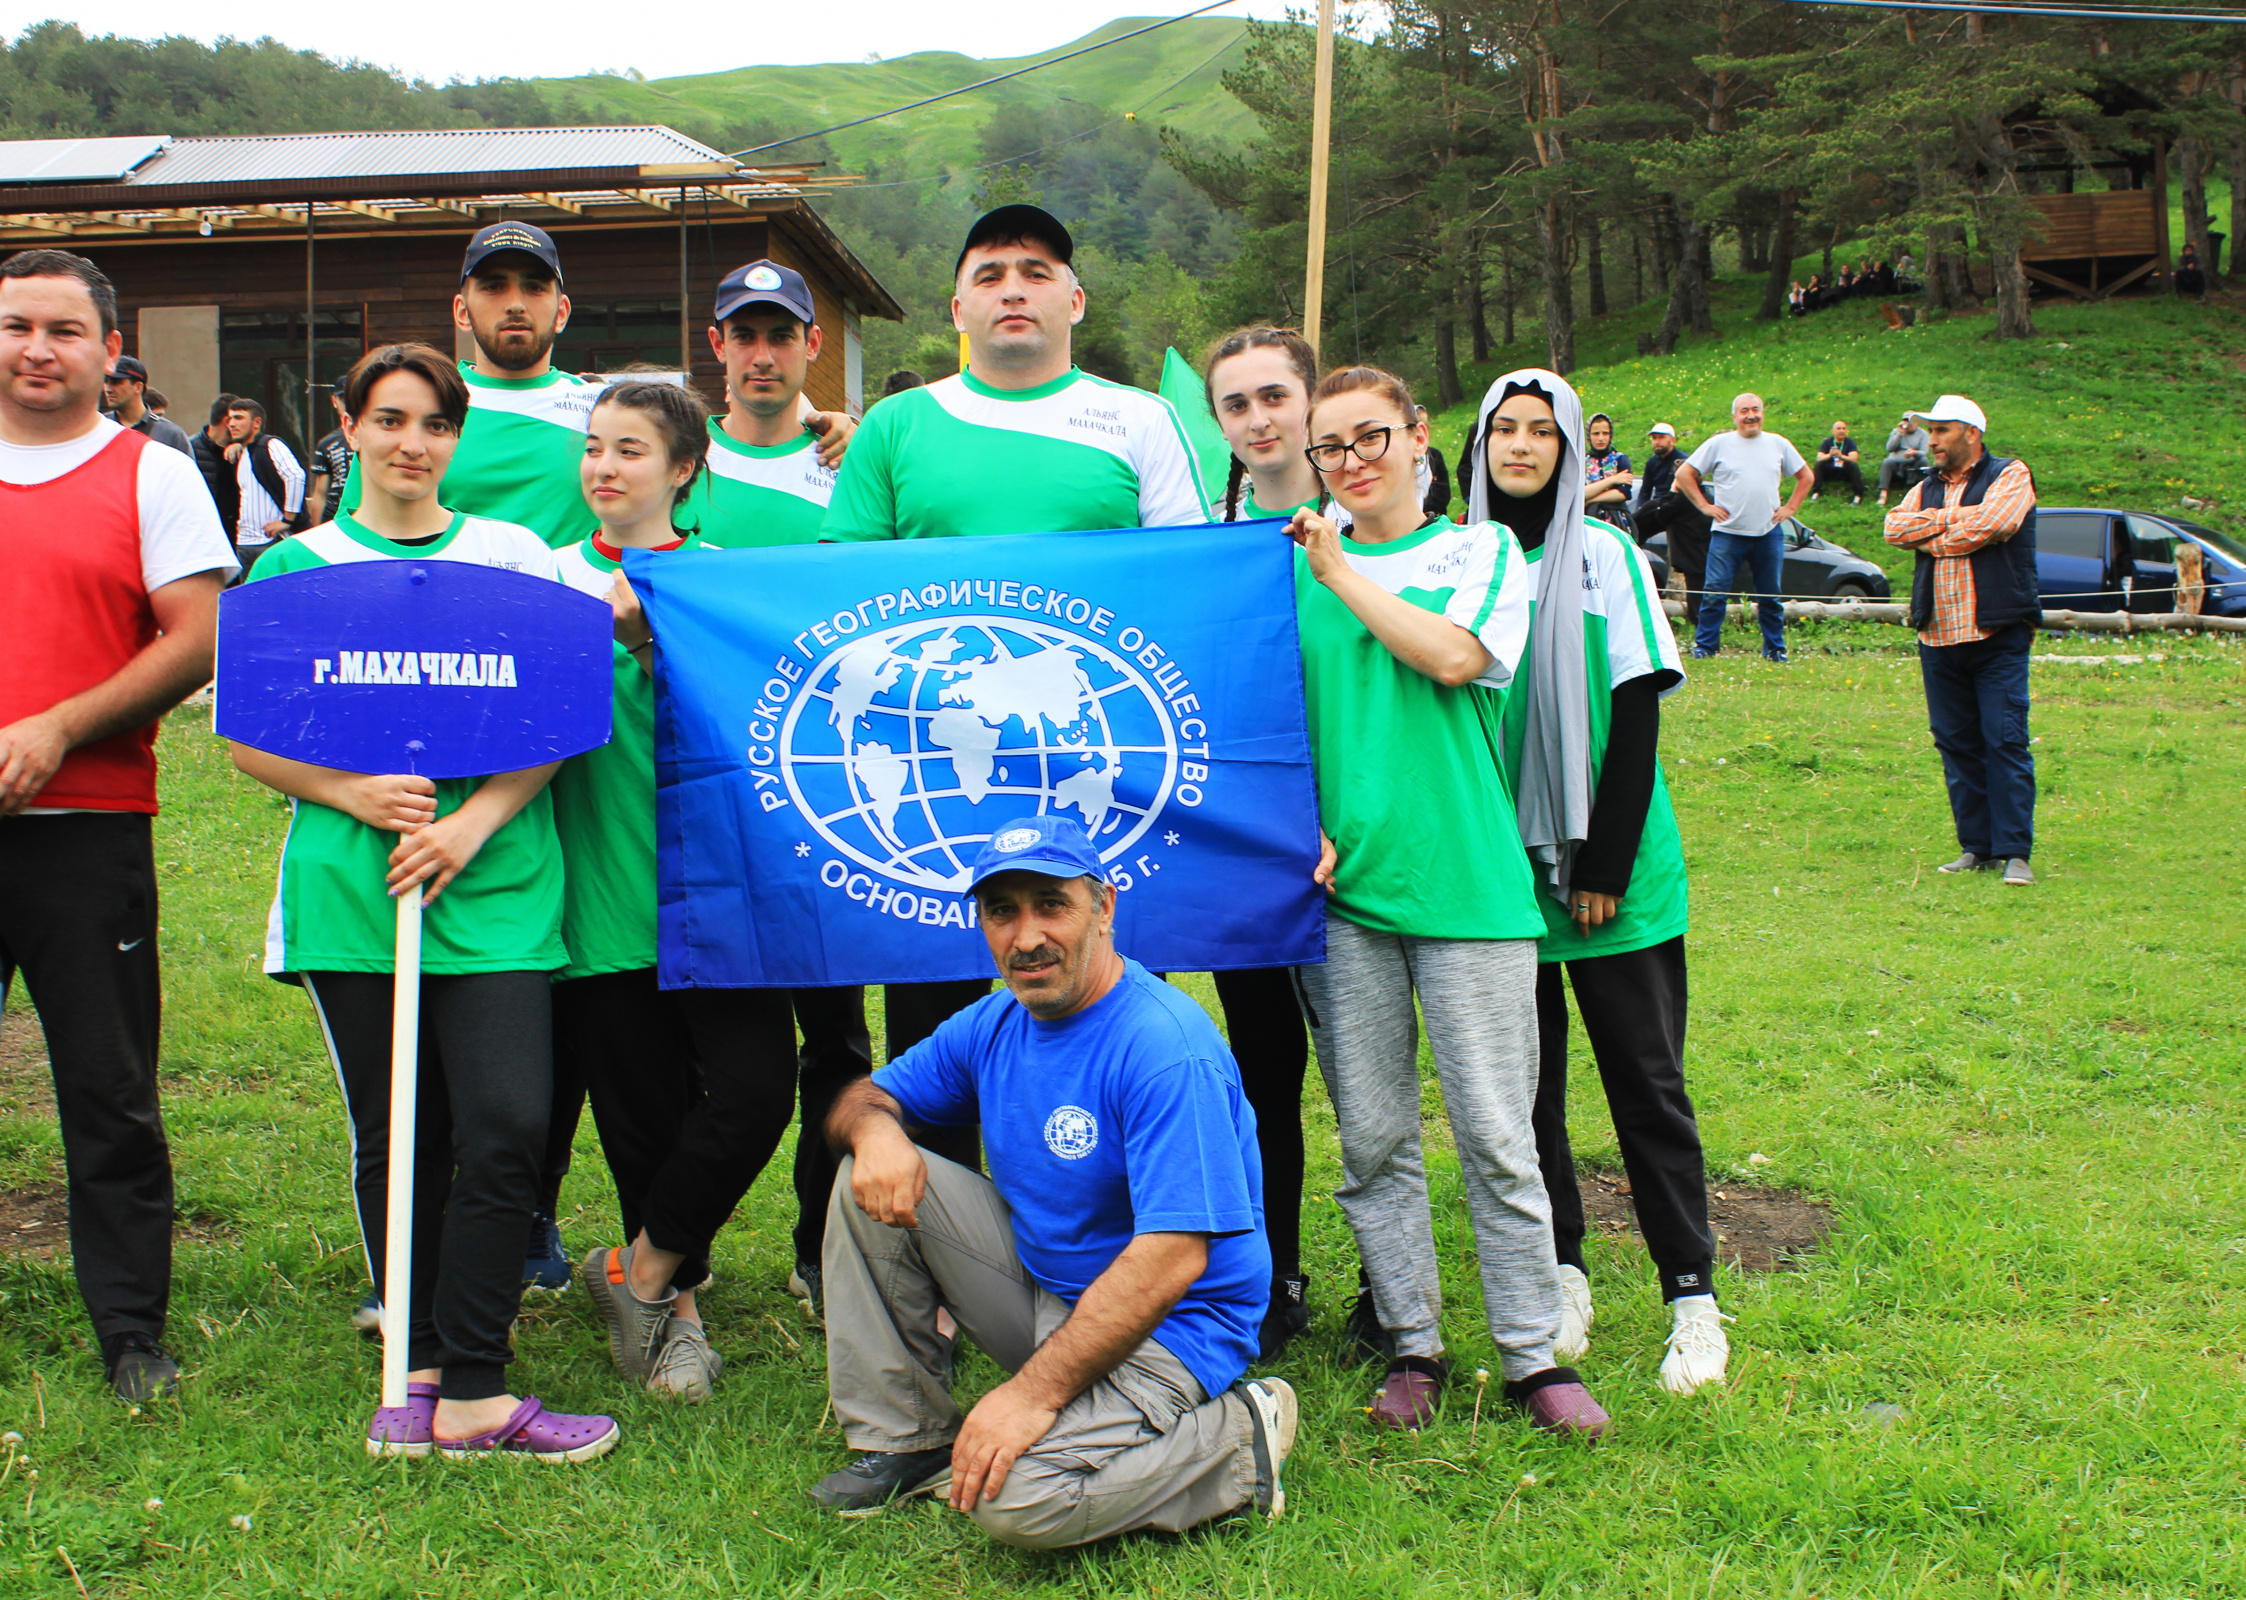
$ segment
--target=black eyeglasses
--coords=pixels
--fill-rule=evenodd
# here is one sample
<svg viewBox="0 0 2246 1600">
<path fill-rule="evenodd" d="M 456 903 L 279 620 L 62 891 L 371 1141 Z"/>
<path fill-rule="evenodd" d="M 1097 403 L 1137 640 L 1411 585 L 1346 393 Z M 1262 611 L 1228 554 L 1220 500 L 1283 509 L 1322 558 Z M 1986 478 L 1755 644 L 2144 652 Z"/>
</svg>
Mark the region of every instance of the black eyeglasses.
<svg viewBox="0 0 2246 1600">
<path fill-rule="evenodd" d="M 1345 455 L 1353 454 L 1366 463 L 1378 461 L 1387 453 L 1395 427 L 1384 426 L 1368 430 L 1350 444 L 1330 443 L 1314 445 L 1304 450 L 1304 455 L 1317 470 L 1330 473 L 1341 468 Z"/>
</svg>

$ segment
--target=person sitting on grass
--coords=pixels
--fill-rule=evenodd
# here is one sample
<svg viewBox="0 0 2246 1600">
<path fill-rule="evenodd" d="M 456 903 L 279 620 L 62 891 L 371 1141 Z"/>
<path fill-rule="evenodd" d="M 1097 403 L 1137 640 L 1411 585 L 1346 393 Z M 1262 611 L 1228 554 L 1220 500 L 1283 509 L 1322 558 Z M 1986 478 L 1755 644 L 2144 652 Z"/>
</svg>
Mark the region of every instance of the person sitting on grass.
<svg viewBox="0 0 2246 1600">
<path fill-rule="evenodd" d="M 1864 489 L 1860 466 L 1860 446 L 1852 436 L 1846 420 L 1834 420 L 1831 433 L 1818 449 L 1815 466 L 1815 484 L 1811 498 L 1819 498 L 1826 483 L 1843 483 L 1850 489 L 1852 506 L 1860 503 Z"/>
<path fill-rule="evenodd" d="M 1906 414 L 1887 437 L 1878 480 L 1878 507 L 1885 509 L 1890 492 L 1907 491 L 1926 470 L 1929 435 L 1914 417 Z"/>
<path fill-rule="evenodd" d="M 562 940 L 563 868 L 547 786 L 557 764 L 475 778 L 433 780 L 412 774 L 363 774 L 316 766 L 233 744 L 234 765 L 294 802 L 267 939 L 267 972 L 305 987 L 329 1047 L 352 1123 L 355 1195 L 367 1260 L 386 1314 L 408 1316 L 409 1403 L 375 1411 L 365 1446 L 374 1457 L 506 1453 L 557 1463 L 588 1460 L 612 1449 L 620 1431 L 610 1417 L 560 1415 L 509 1393 L 506 1378 L 550 1110 L 553 1065 L 550 978 L 568 959 Z M 468 414 L 468 389 L 451 357 L 423 344 L 392 344 L 363 356 L 343 382 L 344 412 L 363 490 L 356 509 L 277 546 L 248 581 L 327 566 L 382 560 L 469 562 L 558 579 L 553 551 L 530 529 L 447 510 L 439 491 Z M 424 891 L 419 1117 L 413 1180 L 413 1283 L 398 1295 L 385 1282 L 396 895 Z"/>
<path fill-rule="evenodd" d="M 1433 1422 L 1449 1373 L 1441 1322 L 1442 1287 L 1423 1155 L 1417 1000 L 1461 1164 L 1488 1331 L 1502 1364 L 1505 1400 L 1552 1433 L 1596 1438 L 1609 1422 L 1572 1370 L 1553 1363 L 1561 1310 L 1549 1210 L 1530 1123 L 1536 1083 L 1536 941 L 1546 929 L 1500 765 L 1496 719 L 1528 635 L 1534 582 L 1513 534 L 1489 521 L 1463 527 L 1422 512 L 1412 468 L 1427 439 L 1408 388 L 1393 372 L 1353 366 L 1327 374 L 1312 398 L 1309 457 L 1353 525 L 1347 533 L 1307 508 L 1292 519 L 1308 730 L 1323 828 L 1331 838 L 1325 963 L 1296 969 L 1319 1063 L 1336 1112 L 1343 1171 L 1336 1197 L 1351 1226 L 1368 1285 L 1349 1321 L 1359 1346 L 1387 1363 L 1370 1415 L 1374 1426 L 1407 1431 Z M 1570 504 L 1581 510 L 1581 467 L 1571 462 Z"/>
<path fill-rule="evenodd" d="M 1285 1509 L 1281 1472 L 1297 1431 L 1297 1399 L 1282 1380 L 1240 1381 L 1256 1350 L 1271 1276 L 1252 1114 L 1224 1040 L 1196 1002 L 1119 953 L 1114 942 L 1116 891 L 1081 826 L 1046 814 L 1001 824 L 970 869 L 980 926 L 1006 987 L 944 1020 L 929 1038 L 842 1092 L 826 1128 L 843 1159 L 826 1232 L 827 1347 L 831 1402 L 856 1459 L 811 1489 L 814 1501 L 842 1512 L 870 1509 L 903 1494 L 940 1494 L 1001 1542 L 1038 1550 L 1077 1546 L 1138 1528 L 1180 1532 L 1251 1503 L 1274 1519 Z M 939 1323 L 942 1309 L 1011 1375 L 963 1417 L 949 1391 L 954 1348 Z M 904 1124 L 982 1126 L 991 1179 L 915 1145 Z"/>
</svg>

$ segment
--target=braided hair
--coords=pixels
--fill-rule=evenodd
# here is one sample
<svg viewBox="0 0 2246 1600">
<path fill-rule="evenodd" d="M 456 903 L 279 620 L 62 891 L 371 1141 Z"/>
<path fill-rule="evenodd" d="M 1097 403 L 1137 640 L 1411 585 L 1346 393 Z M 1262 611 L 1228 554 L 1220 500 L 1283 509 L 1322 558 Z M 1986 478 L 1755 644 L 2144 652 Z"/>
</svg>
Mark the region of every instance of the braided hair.
<svg viewBox="0 0 2246 1600">
<path fill-rule="evenodd" d="M 1318 383 L 1316 352 L 1298 331 L 1268 323 L 1246 325 L 1225 335 L 1211 347 L 1204 363 L 1205 387 L 1212 417 L 1217 413 L 1213 382 L 1215 368 L 1223 361 L 1252 349 L 1267 348 L 1281 350 L 1302 382 L 1306 398 Z M 1223 502 L 1223 522 L 1230 523 L 1237 519 L 1246 472 L 1244 461 L 1234 452 Z"/>
</svg>

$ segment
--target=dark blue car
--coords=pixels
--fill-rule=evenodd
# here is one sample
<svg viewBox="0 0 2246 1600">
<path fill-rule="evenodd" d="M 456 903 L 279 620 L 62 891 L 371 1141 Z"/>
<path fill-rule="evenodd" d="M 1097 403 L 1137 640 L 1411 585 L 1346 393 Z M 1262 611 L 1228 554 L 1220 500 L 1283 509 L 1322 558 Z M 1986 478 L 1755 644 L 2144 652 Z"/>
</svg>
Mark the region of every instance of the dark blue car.
<svg viewBox="0 0 2246 1600">
<path fill-rule="evenodd" d="M 2207 589 L 2203 615 L 2246 617 L 2246 540 L 2180 519 L 2096 508 L 2056 507 L 2037 511 L 2037 560 L 2040 600 L 2045 609 L 2151 614 L 2175 611 L 2176 545 L 2186 540 L 2201 549 Z"/>
</svg>

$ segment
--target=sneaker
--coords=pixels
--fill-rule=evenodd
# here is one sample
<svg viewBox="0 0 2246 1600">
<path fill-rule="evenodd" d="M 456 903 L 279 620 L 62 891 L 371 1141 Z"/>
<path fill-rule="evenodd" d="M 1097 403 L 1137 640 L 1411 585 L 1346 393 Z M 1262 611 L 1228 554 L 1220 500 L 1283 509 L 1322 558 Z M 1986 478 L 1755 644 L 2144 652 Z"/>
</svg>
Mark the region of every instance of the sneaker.
<svg viewBox="0 0 2246 1600">
<path fill-rule="evenodd" d="M 1763 658 L 1767 663 L 1775 665 L 1784 665 L 1789 664 L 1789 658 L 1786 653 L 1781 651 L 1775 652 L 1766 650 L 1763 654 Z"/>
<path fill-rule="evenodd" d="M 1705 1384 L 1723 1379 L 1728 1363 L 1728 1341 L 1721 1324 L 1734 1320 L 1720 1312 L 1712 1295 L 1682 1297 L 1671 1303 L 1673 1325 L 1660 1371 L 1661 1386 L 1672 1393 L 1689 1395 Z"/>
<path fill-rule="evenodd" d="M 691 1404 L 709 1400 L 723 1367 L 723 1360 L 709 1342 L 700 1322 L 672 1315 L 666 1325 L 663 1340 L 646 1383 L 651 1392 L 670 1395 Z"/>
<path fill-rule="evenodd" d="M 1521 1380 L 1505 1382 L 1502 1392 L 1505 1403 L 1526 1416 L 1541 1431 L 1591 1442 L 1605 1435 L 1612 1421 L 1591 1395 L 1571 1366 L 1555 1366 Z"/>
<path fill-rule="evenodd" d="M 178 1393 L 181 1372 L 174 1358 L 152 1336 L 132 1331 L 117 1337 L 105 1351 L 106 1376 L 116 1397 L 131 1403 L 139 1403 Z"/>
<path fill-rule="evenodd" d="M 2027 858 L 2012 858 L 2005 864 L 2002 880 L 2005 886 L 2012 887 L 2032 886 L 2035 881 Z"/>
<path fill-rule="evenodd" d="M 1955 860 L 1938 866 L 1937 871 L 1944 874 L 1956 874 L 1992 870 L 1998 865 L 1994 860 L 1966 850 Z"/>
<path fill-rule="evenodd" d="M 898 1499 L 949 1493 L 952 1447 L 945 1445 L 915 1452 L 862 1452 L 845 1467 L 825 1477 L 808 1491 L 816 1503 L 842 1513 L 868 1512 Z"/>
<path fill-rule="evenodd" d="M 1258 1360 L 1267 1361 L 1275 1359 L 1292 1339 L 1308 1329 L 1311 1319 L 1307 1296 L 1307 1278 L 1300 1276 L 1275 1278 L 1268 1310 L 1260 1331 Z"/>
<path fill-rule="evenodd" d="M 379 1340 L 381 1336 L 382 1309 L 379 1295 L 370 1288 L 353 1309 L 350 1315 L 351 1324 L 362 1337 Z"/>
<path fill-rule="evenodd" d="M 1396 1355 L 1394 1336 L 1380 1322 L 1370 1284 L 1362 1282 L 1347 1319 L 1346 1328 L 1352 1359 L 1360 1363 L 1377 1361 L 1385 1365 Z"/>
<path fill-rule="evenodd" d="M 1862 495 L 1854 495 L 1850 501 L 1851 506 L 1860 506 L 1862 502 Z"/>
<path fill-rule="evenodd" d="M 1292 1387 L 1281 1379 L 1268 1378 L 1241 1382 L 1237 1387 L 1249 1406 L 1253 1422 L 1253 1453 L 1257 1472 L 1256 1505 L 1268 1520 L 1276 1520 L 1284 1514 L 1286 1500 L 1281 1471 L 1294 1443 L 1299 1423 L 1299 1404 Z"/>
<path fill-rule="evenodd" d="M 534 1211 L 522 1279 L 525 1287 L 556 1293 L 567 1291 L 571 1282 L 571 1265 L 555 1219 L 549 1212 Z"/>
<path fill-rule="evenodd" d="M 1563 1362 L 1572 1362 L 1587 1353 L 1589 1334 L 1594 1314 L 1590 1287 L 1587 1276 L 1580 1268 L 1562 1263 L 1558 1268 L 1562 1304 L 1560 1331 L 1554 1343 L 1554 1357 Z"/>
<path fill-rule="evenodd" d="M 1712 659 L 1721 652 L 1713 650 L 1705 650 L 1695 647 L 1690 654 L 1690 659 L 1698 660 Z"/>
<path fill-rule="evenodd" d="M 617 1369 L 626 1379 L 643 1384 L 648 1383 L 664 1341 L 677 1293 L 671 1290 L 658 1302 L 643 1301 L 632 1291 L 629 1281 L 630 1248 L 594 1248 L 584 1261 L 584 1274 L 594 1303 L 608 1329 L 610 1350 Z"/>
<path fill-rule="evenodd" d="M 1391 1360 L 1378 1397 L 1368 1411 L 1375 1427 L 1414 1432 L 1433 1420 L 1449 1373 L 1449 1362 L 1439 1357 L 1430 1358 L 1403 1356 Z"/>
<path fill-rule="evenodd" d="M 813 1324 L 824 1327 L 823 1282 L 821 1265 L 798 1260 L 787 1282 L 786 1293 L 803 1303 L 804 1314 Z"/>
</svg>

